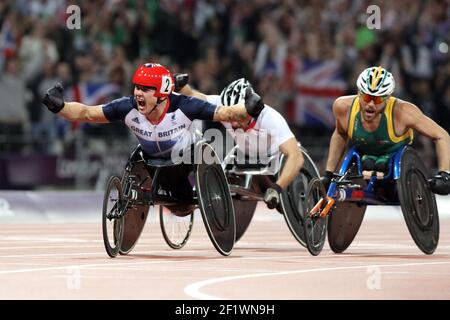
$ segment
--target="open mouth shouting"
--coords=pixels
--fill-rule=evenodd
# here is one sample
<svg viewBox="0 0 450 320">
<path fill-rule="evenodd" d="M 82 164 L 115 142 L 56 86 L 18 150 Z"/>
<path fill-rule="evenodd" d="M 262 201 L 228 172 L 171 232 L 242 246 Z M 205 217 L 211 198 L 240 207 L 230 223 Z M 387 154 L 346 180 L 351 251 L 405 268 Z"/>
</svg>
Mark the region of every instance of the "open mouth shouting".
<svg viewBox="0 0 450 320">
<path fill-rule="evenodd" d="M 135 97 L 138 107 L 139 112 L 140 111 L 144 111 L 146 103 L 145 104 L 145 100 L 142 96 L 142 98 L 138 97 Z"/>
</svg>

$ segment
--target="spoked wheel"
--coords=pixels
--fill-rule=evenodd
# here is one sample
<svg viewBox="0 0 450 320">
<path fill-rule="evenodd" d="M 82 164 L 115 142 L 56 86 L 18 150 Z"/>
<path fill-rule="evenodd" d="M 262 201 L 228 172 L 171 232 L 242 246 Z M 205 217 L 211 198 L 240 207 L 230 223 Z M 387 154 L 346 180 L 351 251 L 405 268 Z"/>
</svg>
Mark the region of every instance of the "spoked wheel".
<svg viewBox="0 0 450 320">
<path fill-rule="evenodd" d="M 106 251 L 109 256 L 113 258 L 116 257 L 120 249 L 123 237 L 123 227 L 124 223 L 123 210 L 124 203 L 121 183 L 119 177 L 114 176 L 109 179 L 103 201 L 102 225 L 103 231 L 103 238 Z"/>
<path fill-rule="evenodd" d="M 421 251 L 427 254 L 432 254 L 435 250 L 437 246 L 439 237 L 439 222 L 437 206 L 434 193 L 429 189 L 426 175 L 427 171 L 425 166 L 418 155 L 412 148 L 407 148 L 402 156 L 400 177 L 397 181 L 397 188 L 402 212 L 409 231 L 414 241 Z"/>
<path fill-rule="evenodd" d="M 193 211 L 189 212 L 184 216 L 176 215 L 166 208 L 160 205 L 159 214 L 161 231 L 166 242 L 171 248 L 175 249 L 179 249 L 183 247 L 187 242 L 190 236 L 192 229 L 193 225 L 194 215 Z"/>
<path fill-rule="evenodd" d="M 305 237 L 307 249 L 312 255 L 316 256 L 322 251 L 326 237 L 327 221 L 327 217 L 320 217 L 320 210 L 318 213 L 310 215 L 310 211 L 316 206 L 321 199 L 326 199 L 327 195 L 324 185 L 318 178 L 313 178 L 308 185 L 306 194 L 305 229 Z"/>
</svg>

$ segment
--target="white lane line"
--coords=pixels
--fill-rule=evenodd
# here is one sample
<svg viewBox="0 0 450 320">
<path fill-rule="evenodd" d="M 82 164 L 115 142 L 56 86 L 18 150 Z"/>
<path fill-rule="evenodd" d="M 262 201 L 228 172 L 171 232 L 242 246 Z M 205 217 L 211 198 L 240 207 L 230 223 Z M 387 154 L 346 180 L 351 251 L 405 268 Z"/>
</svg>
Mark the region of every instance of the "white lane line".
<svg viewBox="0 0 450 320">
<path fill-rule="evenodd" d="M 13 274 L 17 273 L 38 272 L 43 271 L 64 270 L 68 268 L 82 268 L 111 267 L 131 266 L 146 265 L 156 264 L 173 263 L 177 263 L 177 264 L 189 262 L 206 262 L 205 257 L 201 257 L 193 259 L 181 260 L 148 261 L 132 262 L 128 262 L 124 263 L 120 262 L 117 263 L 111 262 L 111 259 L 105 257 L 105 259 L 109 259 L 110 262 L 101 263 L 93 264 L 87 264 L 71 265 L 55 267 L 39 268 L 22 269 L 12 270 L 6 270 L 0 271 L 0 275 L 3 274 Z M 234 258 L 234 260 L 270 260 L 274 259 L 311 258 L 308 254 L 303 256 L 290 256 L 282 257 L 278 256 L 266 257 L 263 256 L 259 257 L 242 257 Z M 225 257 L 223 258 L 212 258 L 212 261 L 219 261 L 230 260 L 230 258 Z M 144 254 L 152 254 L 155 252 L 151 253 L 145 252 Z M 167 253 L 167 250 L 162 252 Z"/>
<path fill-rule="evenodd" d="M 434 262 L 416 263 L 394 264 L 389 264 L 383 265 L 373 264 L 360 266 L 338 267 L 297 270 L 278 272 L 264 273 L 248 274 L 244 275 L 215 278 L 193 283 L 184 288 L 184 293 L 189 296 L 196 299 L 215 300 L 225 300 L 226 298 L 211 295 L 201 292 L 203 288 L 211 285 L 225 282 L 246 279 L 264 277 L 279 276 L 295 274 L 309 273 L 329 271 L 349 270 L 373 267 L 406 267 L 430 265 L 450 264 L 450 260 L 445 262 Z"/>
<path fill-rule="evenodd" d="M 78 245 L 69 246 L 59 245 L 52 245 L 50 246 L 14 246 L 4 247 L 0 247 L 0 250 L 9 250 L 28 249 L 34 249 L 32 250 L 39 249 L 60 249 L 75 248 L 79 248 L 82 246 Z M 83 249 L 88 248 L 97 248 L 100 246 L 98 245 L 89 245 L 83 244 L 82 247 Z"/>
</svg>

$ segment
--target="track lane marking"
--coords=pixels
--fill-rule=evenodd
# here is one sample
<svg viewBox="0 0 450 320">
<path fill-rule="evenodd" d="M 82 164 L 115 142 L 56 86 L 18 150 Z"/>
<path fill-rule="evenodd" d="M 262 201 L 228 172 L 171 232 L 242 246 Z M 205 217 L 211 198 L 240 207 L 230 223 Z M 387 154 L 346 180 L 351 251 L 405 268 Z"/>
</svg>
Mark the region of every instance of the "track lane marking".
<svg viewBox="0 0 450 320">
<path fill-rule="evenodd" d="M 450 260 L 445 262 L 431 262 L 417 263 L 395 264 L 373 264 L 358 266 L 341 267 L 323 268 L 308 269 L 266 273 L 248 274 L 244 275 L 215 278 L 192 283 L 184 288 L 184 293 L 190 297 L 203 300 L 225 300 L 230 298 L 224 298 L 200 292 L 204 287 L 216 284 L 230 281 L 262 277 L 281 276 L 286 275 L 308 273 L 330 271 L 334 271 L 358 269 L 373 267 L 404 267 L 421 266 L 445 264 L 450 264 Z"/>
</svg>

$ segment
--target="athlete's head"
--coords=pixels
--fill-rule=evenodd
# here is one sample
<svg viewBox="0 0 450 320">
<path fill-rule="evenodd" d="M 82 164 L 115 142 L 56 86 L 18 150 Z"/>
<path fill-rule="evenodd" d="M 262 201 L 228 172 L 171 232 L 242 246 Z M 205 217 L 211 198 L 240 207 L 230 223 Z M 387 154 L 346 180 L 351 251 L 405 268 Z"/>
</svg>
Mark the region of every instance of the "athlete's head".
<svg viewBox="0 0 450 320">
<path fill-rule="evenodd" d="M 245 100 L 245 93 L 247 88 L 251 86 L 250 82 L 244 78 L 240 78 L 232 82 L 223 89 L 220 95 L 221 102 L 223 106 L 230 106 L 238 104 L 244 104 Z M 250 118 L 240 122 L 235 121 L 230 123 L 235 130 L 240 128 L 245 130 L 250 127 L 254 126 L 255 122 L 253 118 Z"/>
<path fill-rule="evenodd" d="M 364 70 L 359 76 L 357 80 L 358 94 L 363 118 L 367 121 L 375 119 L 377 115 L 383 111 L 387 100 L 393 92 L 395 88 L 395 81 L 391 73 L 380 66 L 376 67 L 371 67 Z"/>
<path fill-rule="evenodd" d="M 145 63 L 138 68 L 135 72 L 132 81 L 135 86 L 134 89 L 134 93 L 138 106 L 138 110 L 143 114 L 148 115 L 162 102 L 172 93 L 174 86 L 173 78 L 169 70 L 160 64 L 152 63 Z"/>
</svg>

